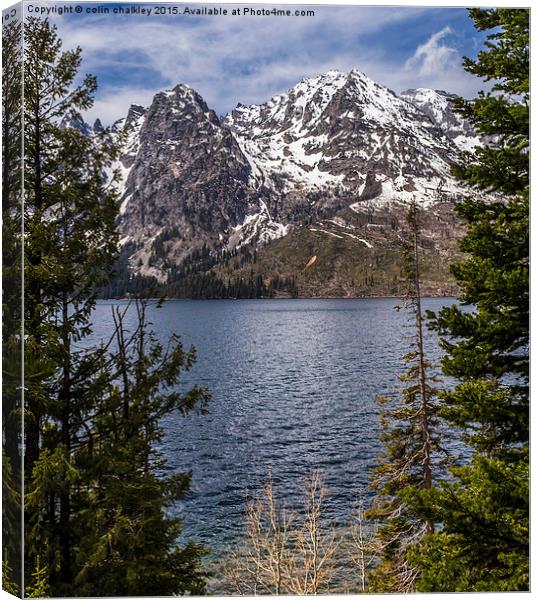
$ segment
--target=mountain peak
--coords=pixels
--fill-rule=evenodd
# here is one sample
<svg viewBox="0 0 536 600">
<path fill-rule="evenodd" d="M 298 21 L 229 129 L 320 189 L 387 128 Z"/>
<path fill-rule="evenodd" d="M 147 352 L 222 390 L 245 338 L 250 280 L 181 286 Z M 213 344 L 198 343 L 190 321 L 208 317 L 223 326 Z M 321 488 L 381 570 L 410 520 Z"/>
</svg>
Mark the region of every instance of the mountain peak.
<svg viewBox="0 0 536 600">
<path fill-rule="evenodd" d="M 191 100 L 196 101 L 202 100 L 201 96 L 190 86 L 184 83 L 179 83 L 171 89 L 162 91 L 156 96 L 163 96 L 167 98 L 174 99 L 187 99 Z"/>
<path fill-rule="evenodd" d="M 167 90 L 165 93 L 169 95 L 174 94 L 182 95 L 187 94 L 187 95 L 194 94 L 196 93 L 192 87 L 187 84 L 183 83 L 177 83 L 171 90 Z"/>
<path fill-rule="evenodd" d="M 367 74 L 360 70 L 356 68 L 354 68 L 349 71 L 348 76 L 352 77 L 356 77 L 362 79 L 370 79 L 370 78 Z"/>
<path fill-rule="evenodd" d="M 70 128 L 74 129 L 80 132 L 83 136 L 87 137 L 91 137 L 92 133 L 92 129 L 90 125 L 86 123 L 84 119 L 80 113 L 75 111 L 69 114 L 65 115 L 62 119 L 60 123 L 60 127 L 65 129 Z"/>
<path fill-rule="evenodd" d="M 140 105 L 132 104 L 129 109 L 126 118 L 124 122 L 124 127 L 128 128 L 135 125 L 140 122 L 140 119 L 146 114 L 147 110 L 146 108 Z"/>
<path fill-rule="evenodd" d="M 287 93 L 292 91 L 299 87 L 308 86 L 316 86 L 337 81 L 341 82 L 347 79 L 349 74 L 337 69 L 333 69 L 324 73 L 318 74 L 314 76 L 303 78 L 300 82 L 289 89 Z"/>
<path fill-rule="evenodd" d="M 179 83 L 170 90 L 166 90 L 157 94 L 154 98 L 153 104 L 164 106 L 168 106 L 171 111 L 176 114 L 183 113 L 194 113 L 198 114 L 211 112 L 201 95 L 188 85 L 183 83 Z"/>
<path fill-rule="evenodd" d="M 140 105 L 134 104 L 132 104 L 129 109 L 129 113 L 131 113 L 139 115 L 143 114 L 146 110 L 146 108 Z"/>
<path fill-rule="evenodd" d="M 135 121 L 145 114 L 148 110 L 146 108 L 140 105 L 133 104 L 129 108 L 126 118 L 126 123 L 130 123 Z"/>
<path fill-rule="evenodd" d="M 98 117 L 94 122 L 93 127 L 93 131 L 98 134 L 104 132 L 104 128 L 100 119 Z"/>
</svg>

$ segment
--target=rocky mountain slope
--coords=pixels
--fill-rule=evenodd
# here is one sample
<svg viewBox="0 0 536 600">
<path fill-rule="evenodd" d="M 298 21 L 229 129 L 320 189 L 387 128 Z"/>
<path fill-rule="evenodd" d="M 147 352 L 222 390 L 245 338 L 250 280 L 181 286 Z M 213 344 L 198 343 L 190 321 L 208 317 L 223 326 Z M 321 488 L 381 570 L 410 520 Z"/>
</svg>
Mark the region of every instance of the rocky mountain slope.
<svg viewBox="0 0 536 600">
<path fill-rule="evenodd" d="M 401 93 L 400 97 L 414 105 L 430 117 L 433 122 L 437 124 L 456 145 L 462 151 L 474 151 L 475 148 L 482 144 L 482 140 L 477 136 L 471 124 L 453 110 L 452 102 L 457 96 L 444 91 L 421 88 L 416 89 L 409 89 Z"/>
<path fill-rule="evenodd" d="M 455 256 L 455 241 L 461 232 L 452 216 L 451 204 L 464 191 L 450 174 L 450 165 L 463 150 L 470 150 L 482 143 L 468 124 L 452 111 L 447 92 L 419 89 L 397 94 L 356 70 L 346 73 L 334 71 L 305 80 L 262 105 L 238 106 L 228 115 L 220 119 L 194 90 L 184 84 L 157 94 L 149 108 L 133 105 L 125 118 L 113 125 L 112 134 L 125 148 L 117 167 L 122 173 L 120 219 L 122 253 L 117 294 L 135 291 L 153 281 L 179 295 L 188 295 L 193 279 L 205 279 L 208 287 L 220 286 L 234 293 L 233 280 L 255 279 L 258 290 L 274 292 L 273 282 L 302 280 L 300 295 L 365 295 L 369 293 L 396 293 L 396 278 L 377 287 L 369 275 L 361 277 L 351 268 L 339 274 L 335 285 L 326 274 L 304 282 L 324 264 L 335 266 L 352 260 L 365 261 L 379 253 L 391 258 L 379 268 L 395 273 L 404 232 L 404 213 L 413 198 L 426 214 L 425 249 L 442 268 L 447 257 Z M 448 277 L 445 268 L 438 269 L 429 293 L 445 292 Z M 72 125 L 100 136 L 100 122 L 91 129 L 84 122 Z M 318 256 L 311 267 L 303 268 L 312 256 Z M 243 257 L 255 255 L 254 267 Z"/>
</svg>

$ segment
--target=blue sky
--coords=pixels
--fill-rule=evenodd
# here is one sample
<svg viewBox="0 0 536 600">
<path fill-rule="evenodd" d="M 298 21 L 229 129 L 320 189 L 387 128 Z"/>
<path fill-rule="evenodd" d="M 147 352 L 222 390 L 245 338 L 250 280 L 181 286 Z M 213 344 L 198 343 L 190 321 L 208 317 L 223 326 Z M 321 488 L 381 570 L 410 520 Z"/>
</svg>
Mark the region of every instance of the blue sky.
<svg viewBox="0 0 536 600">
<path fill-rule="evenodd" d="M 82 71 L 96 74 L 99 84 L 95 105 L 87 115 L 90 119 L 99 116 L 107 124 L 124 115 L 132 103 L 148 105 L 155 93 L 181 83 L 190 84 L 219 115 L 230 111 L 239 102 L 244 104 L 261 103 L 292 86 L 304 77 L 313 76 L 331 69 L 350 70 L 356 67 L 375 80 L 398 92 L 411 87 L 434 87 L 472 98 L 482 86 L 482 82 L 465 72 L 461 65 L 463 55 L 475 56 L 485 36 L 475 30 L 465 8 L 299 5 L 290 8 L 313 8 L 315 17 L 167 16 L 72 15 L 50 18 L 57 23 L 66 48 L 80 45 L 83 51 Z M 237 6 L 227 4 L 228 11 Z"/>
</svg>

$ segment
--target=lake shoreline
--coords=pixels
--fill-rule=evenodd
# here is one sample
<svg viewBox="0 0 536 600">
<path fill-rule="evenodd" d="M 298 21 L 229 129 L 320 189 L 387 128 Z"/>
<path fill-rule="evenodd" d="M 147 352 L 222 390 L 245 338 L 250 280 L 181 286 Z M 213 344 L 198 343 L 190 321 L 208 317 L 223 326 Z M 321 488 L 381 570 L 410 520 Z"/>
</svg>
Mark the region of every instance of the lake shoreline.
<svg viewBox="0 0 536 600">
<path fill-rule="evenodd" d="M 404 300 L 404 297 L 393 295 L 366 295 L 362 296 L 304 296 L 292 297 L 288 296 L 248 298 L 195 298 L 173 297 L 150 297 L 128 296 L 117 298 L 98 298 L 102 301 L 125 301 L 134 300 L 171 301 L 234 301 L 238 300 L 259 301 L 275 301 L 290 300 L 294 301 L 307 300 L 357 300 L 380 299 L 389 299 Z M 457 296 L 450 294 L 425 294 L 420 297 L 424 299 L 447 298 L 457 298 Z"/>
</svg>

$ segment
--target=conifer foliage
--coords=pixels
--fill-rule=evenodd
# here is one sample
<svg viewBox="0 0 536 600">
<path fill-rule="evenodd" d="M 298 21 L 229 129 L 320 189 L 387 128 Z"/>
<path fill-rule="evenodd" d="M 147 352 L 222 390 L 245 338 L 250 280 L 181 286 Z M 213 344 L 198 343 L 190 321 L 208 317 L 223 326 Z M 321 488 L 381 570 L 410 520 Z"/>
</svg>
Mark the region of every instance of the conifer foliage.
<svg viewBox="0 0 536 600">
<path fill-rule="evenodd" d="M 27 498 L 25 517 L 28 546 L 26 572 L 33 573 L 39 562 L 48 566 L 52 584 L 61 594 L 67 594 L 73 577 L 72 559 L 76 542 L 72 529 L 73 510 L 73 454 L 80 425 L 90 417 L 92 400 L 87 396 L 87 361 L 75 344 L 89 334 L 90 315 L 95 303 L 93 288 L 109 274 L 116 250 L 115 217 L 116 213 L 114 192 L 105 189 L 102 173 L 113 158 L 113 150 L 98 147 L 75 130 L 61 126 L 61 120 L 89 107 L 96 87 L 95 79 L 89 75 L 77 88 L 73 86 L 81 58 L 81 50 L 61 51 L 62 43 L 55 29 L 48 21 L 30 17 L 24 24 L 24 93 L 25 199 L 25 372 L 25 471 Z M 37 509 L 37 499 L 46 490 L 48 508 L 45 516 Z"/>
<path fill-rule="evenodd" d="M 162 441 L 163 433 L 161 418 L 173 412 L 186 414 L 193 409 L 203 412 L 208 398 L 205 389 L 194 387 L 185 393 L 178 392 L 179 374 L 191 368 L 195 360 L 195 349 L 185 350 L 178 337 L 173 336 L 165 348 L 153 335 L 147 315 L 148 301 L 140 301 L 131 306 L 114 309 L 113 351 L 101 354 L 100 372 L 95 391 L 100 398 L 92 423 L 79 440 L 78 459 L 86 475 L 91 477 L 91 487 L 80 481 L 83 512 L 80 523 L 87 533 L 79 542 L 85 559 L 77 570 L 76 582 L 80 595 L 101 595 L 132 596 L 201 593 L 204 588 L 203 572 L 199 560 L 205 550 L 191 542 L 181 549 L 176 542 L 181 529 L 181 520 L 166 515 L 164 509 L 183 496 L 190 484 L 190 474 L 180 473 L 165 477 L 157 474 L 165 472 L 165 461 L 155 447 Z"/>
<path fill-rule="evenodd" d="M 88 137 L 68 125 L 70 118 L 92 105 L 97 80 L 89 74 L 76 86 L 82 49 L 64 51 L 57 29 L 48 20 L 29 17 L 24 21 L 24 56 L 23 137 L 25 152 L 24 220 L 25 330 L 24 347 L 25 389 L 24 406 L 25 552 L 25 594 L 31 596 L 167 595 L 202 592 L 205 578 L 199 563 L 203 550 L 194 544 L 178 545 L 181 522 L 168 516 L 168 507 L 188 489 L 189 475 L 163 476 L 165 464 L 155 449 L 162 436 L 161 421 L 167 414 L 203 410 L 209 394 L 198 387 L 179 394 L 179 376 L 193 365 L 195 350 L 185 350 L 178 337 L 172 337 L 165 347 L 151 334 L 146 304 L 138 304 L 126 327 L 124 312 L 114 312 L 115 326 L 108 341 L 99 346 L 89 344 L 98 289 L 110 279 L 117 254 L 116 218 L 118 213 L 115 175 L 107 175 L 120 149 L 111 145 L 106 134 L 99 140 Z M 11 254 L 21 242 L 20 234 L 7 238 Z M 7 214 L 15 221 L 17 214 L 10 206 L 22 206 L 9 198 Z M 3 567 L 9 575 L 13 561 Z"/>
<path fill-rule="evenodd" d="M 528 454 L 529 218 L 528 190 L 529 146 L 529 11 L 517 9 L 472 9 L 470 13 L 478 29 L 489 32 L 486 47 L 475 60 L 465 59 L 465 68 L 470 72 L 493 82 L 492 92 L 484 93 L 473 103 L 459 101 L 457 105 L 483 135 L 491 136 L 489 145 L 469 155 L 454 169 L 459 177 L 482 190 L 496 193 L 492 200 L 482 200 L 469 196 L 458 207 L 458 214 L 466 222 L 467 232 L 461 247 L 469 258 L 452 269 L 461 288 L 461 305 L 473 305 L 474 311 L 457 306 L 445 308 L 435 317 L 434 327 L 443 336 L 442 345 L 446 353 L 443 363 L 443 373 L 458 380 L 454 388 L 442 395 L 441 415 L 452 428 L 461 428 L 466 443 L 474 448 L 471 462 L 451 468 L 455 480 L 421 496 L 420 510 L 442 526 L 440 531 L 415 553 L 414 563 L 423 570 L 418 589 L 425 591 L 511 591 L 528 589 Z"/>
<path fill-rule="evenodd" d="M 2 548 L 3 586 L 6 591 L 17 593 L 21 586 L 22 553 L 21 538 L 21 456 L 20 451 L 22 414 L 21 410 L 22 356 L 21 298 L 22 284 L 22 212 L 21 183 L 22 179 L 20 134 L 22 126 L 22 62 L 21 58 L 22 38 L 22 28 L 19 21 L 4 22 L 2 30 L 2 240 L 2 343 L 3 350 L 2 381 L 2 428 L 3 440 L 2 513 L 3 541 Z"/>
<path fill-rule="evenodd" d="M 405 243 L 403 251 L 403 277 L 406 287 L 405 302 L 410 318 L 408 326 L 414 332 L 409 339 L 410 349 L 404 358 L 406 369 L 400 377 L 401 385 L 397 394 L 378 398 L 380 404 L 386 407 L 381 415 L 383 430 L 381 438 L 385 448 L 372 485 L 377 494 L 367 516 L 381 523 L 370 550 L 379 558 L 369 577 L 369 590 L 377 592 L 405 593 L 414 591 L 420 570 L 408 561 L 408 552 L 434 530 L 434 523 L 415 514 L 410 500 L 413 492 L 431 488 L 435 478 L 434 469 L 438 462 L 436 456 L 439 446 L 436 417 L 437 409 L 435 378 L 430 372 L 431 366 L 425 356 L 419 270 L 419 214 L 414 201 L 408 213 L 408 222 L 412 237 Z"/>
</svg>

